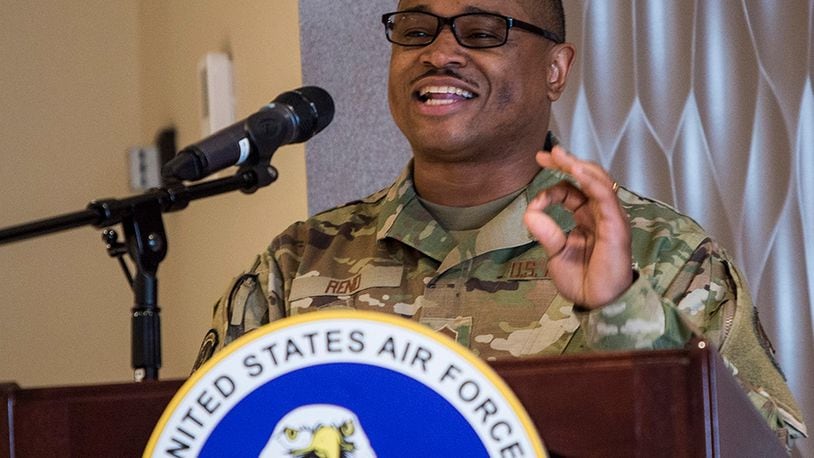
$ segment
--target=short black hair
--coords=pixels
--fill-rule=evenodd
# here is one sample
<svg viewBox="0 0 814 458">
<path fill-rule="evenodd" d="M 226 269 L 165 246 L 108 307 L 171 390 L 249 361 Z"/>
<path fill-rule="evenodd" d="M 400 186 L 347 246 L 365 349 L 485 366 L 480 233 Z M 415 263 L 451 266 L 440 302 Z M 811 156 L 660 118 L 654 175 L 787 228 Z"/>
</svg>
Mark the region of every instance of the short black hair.
<svg viewBox="0 0 814 458">
<path fill-rule="evenodd" d="M 565 19 L 564 9 L 562 0 L 536 0 L 532 3 L 533 13 L 537 19 L 541 21 L 541 26 L 555 33 L 564 41 L 566 40 Z"/>
</svg>

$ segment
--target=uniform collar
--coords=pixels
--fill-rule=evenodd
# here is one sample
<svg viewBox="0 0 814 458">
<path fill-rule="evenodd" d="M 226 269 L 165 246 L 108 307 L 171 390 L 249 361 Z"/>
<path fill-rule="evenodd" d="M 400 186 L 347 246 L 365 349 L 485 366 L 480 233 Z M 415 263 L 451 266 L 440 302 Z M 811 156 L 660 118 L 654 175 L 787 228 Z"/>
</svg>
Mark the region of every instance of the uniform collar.
<svg viewBox="0 0 814 458">
<path fill-rule="evenodd" d="M 473 252 L 462 253 L 457 247 L 457 242 L 453 236 L 439 224 L 418 200 L 412 176 L 413 164 L 412 159 L 403 170 L 398 178 L 379 202 L 380 209 L 377 224 L 377 240 L 390 238 L 410 246 L 441 263 L 439 270 L 444 270 L 468 259 L 491 251 L 536 243 L 523 224 L 523 216 L 530 200 L 534 198 L 539 192 L 569 178 L 561 172 L 542 169 L 527 186 L 526 190 L 520 194 L 492 220 L 482 227 L 477 236 Z M 570 213 L 560 208 L 552 208 L 548 212 L 564 230 L 569 231 L 573 226 L 573 220 Z M 545 146 L 549 149 L 557 140 L 550 134 Z"/>
</svg>

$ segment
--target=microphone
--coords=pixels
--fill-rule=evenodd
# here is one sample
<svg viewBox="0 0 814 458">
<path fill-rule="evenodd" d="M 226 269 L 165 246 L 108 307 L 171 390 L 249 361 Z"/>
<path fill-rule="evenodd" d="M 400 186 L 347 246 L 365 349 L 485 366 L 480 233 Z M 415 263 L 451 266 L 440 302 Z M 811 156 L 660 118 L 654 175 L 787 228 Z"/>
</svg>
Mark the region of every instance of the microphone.
<svg viewBox="0 0 814 458">
<path fill-rule="evenodd" d="M 184 148 L 172 159 L 163 166 L 161 172 L 164 178 L 192 181 L 201 179 L 218 171 L 234 165 L 255 164 L 261 159 L 269 159 L 276 149 L 283 145 L 304 142 L 323 130 L 333 120 L 334 106 L 332 98 L 324 89 L 314 86 L 308 86 L 281 94 L 270 103 L 248 117 L 220 130 L 198 142 Z"/>
</svg>

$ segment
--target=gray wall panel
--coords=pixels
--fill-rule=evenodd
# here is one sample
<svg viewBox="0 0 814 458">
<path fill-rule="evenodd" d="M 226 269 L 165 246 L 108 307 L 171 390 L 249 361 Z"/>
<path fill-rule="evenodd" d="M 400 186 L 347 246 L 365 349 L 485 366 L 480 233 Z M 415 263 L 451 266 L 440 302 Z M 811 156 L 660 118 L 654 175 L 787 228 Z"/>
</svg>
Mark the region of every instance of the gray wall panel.
<svg viewBox="0 0 814 458">
<path fill-rule="evenodd" d="M 306 145 L 309 213 L 314 213 L 367 195 L 388 185 L 400 171 L 409 159 L 409 146 L 391 119 L 387 103 L 386 83 L 390 44 L 386 41 L 380 19 L 381 14 L 394 10 L 396 2 L 391 0 L 360 1 L 356 0 L 300 0 L 302 62 L 304 84 L 322 86 L 333 96 L 336 106 L 334 122 Z"/>
</svg>

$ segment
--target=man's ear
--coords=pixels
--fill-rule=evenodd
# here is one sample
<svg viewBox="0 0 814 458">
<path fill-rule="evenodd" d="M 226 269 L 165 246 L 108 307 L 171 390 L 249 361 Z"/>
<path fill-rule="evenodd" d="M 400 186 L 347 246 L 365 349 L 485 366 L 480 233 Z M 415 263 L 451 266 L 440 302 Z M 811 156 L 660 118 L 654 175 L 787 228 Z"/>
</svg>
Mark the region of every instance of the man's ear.
<svg viewBox="0 0 814 458">
<path fill-rule="evenodd" d="M 550 51 L 550 60 L 549 65 L 546 70 L 546 82 L 548 90 L 548 96 L 551 102 L 558 100 L 565 88 L 568 75 L 573 64 L 574 58 L 576 53 L 575 48 L 571 43 L 562 43 L 554 46 Z"/>
</svg>

